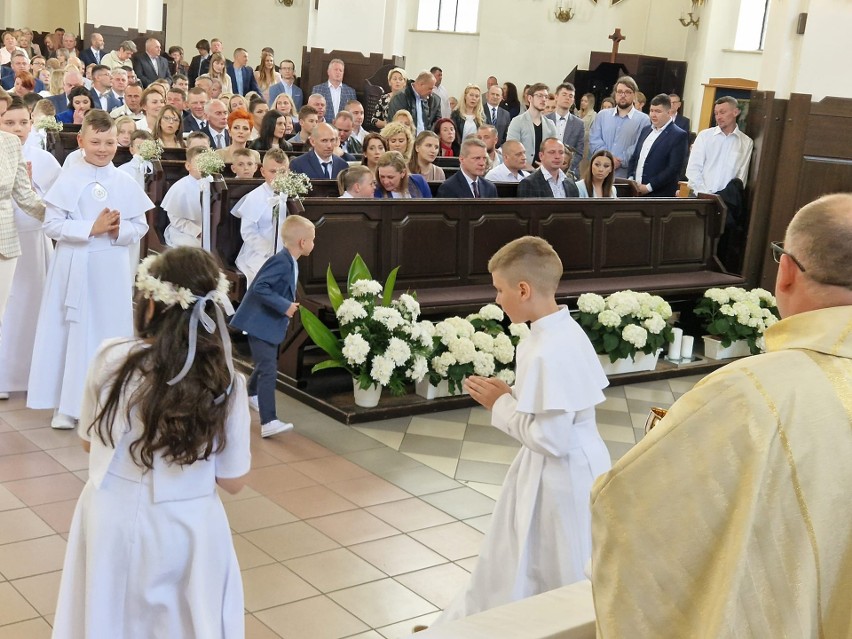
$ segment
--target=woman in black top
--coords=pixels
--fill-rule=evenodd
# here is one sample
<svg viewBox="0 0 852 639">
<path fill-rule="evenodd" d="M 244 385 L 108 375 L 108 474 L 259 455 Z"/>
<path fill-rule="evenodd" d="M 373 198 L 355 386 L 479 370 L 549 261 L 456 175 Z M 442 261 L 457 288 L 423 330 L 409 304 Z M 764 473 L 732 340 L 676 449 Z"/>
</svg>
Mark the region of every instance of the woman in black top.
<svg viewBox="0 0 852 639">
<path fill-rule="evenodd" d="M 270 110 L 263 117 L 258 138 L 251 143 L 250 148 L 259 151 L 266 151 L 272 148 L 279 148 L 284 151 L 290 152 L 294 149 L 291 144 L 285 138 L 288 117 L 276 110 Z"/>
</svg>

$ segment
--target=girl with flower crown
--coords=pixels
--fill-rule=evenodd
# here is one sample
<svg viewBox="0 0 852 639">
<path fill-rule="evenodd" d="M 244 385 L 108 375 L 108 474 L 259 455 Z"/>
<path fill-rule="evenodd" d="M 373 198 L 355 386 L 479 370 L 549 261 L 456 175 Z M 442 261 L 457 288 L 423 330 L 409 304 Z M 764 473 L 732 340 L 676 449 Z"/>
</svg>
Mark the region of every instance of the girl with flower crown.
<svg viewBox="0 0 852 639">
<path fill-rule="evenodd" d="M 70 529 L 54 625 L 54 637 L 197 637 L 226 639 L 244 636 L 242 582 L 228 523 L 216 486 L 236 494 L 250 468 L 249 428 L 250 418 L 244 377 L 234 373 L 223 308 L 233 312 L 227 297 L 228 283 L 211 255 L 200 249 L 180 247 L 142 261 L 136 277 L 135 324 L 137 337 L 105 340 L 94 357 L 86 382 L 78 432 L 89 455 L 89 477 L 77 504 Z"/>
</svg>

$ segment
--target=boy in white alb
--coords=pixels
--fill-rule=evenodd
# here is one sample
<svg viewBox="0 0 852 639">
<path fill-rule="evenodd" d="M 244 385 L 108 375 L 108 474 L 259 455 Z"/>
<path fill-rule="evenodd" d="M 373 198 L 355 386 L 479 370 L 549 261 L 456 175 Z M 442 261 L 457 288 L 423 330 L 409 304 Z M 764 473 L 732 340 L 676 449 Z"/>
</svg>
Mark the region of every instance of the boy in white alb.
<svg viewBox="0 0 852 639">
<path fill-rule="evenodd" d="M 86 372 L 93 356 L 103 339 L 133 335 L 132 304 L 132 281 L 128 248 L 147 232 L 146 212 L 155 206 L 135 181 L 111 164 L 117 148 L 115 124 L 106 112 L 92 109 L 85 118 L 77 141 L 84 153 L 83 159 L 64 168 L 44 199 L 46 206 L 44 233 L 56 241 L 55 256 L 49 270 L 38 321 L 29 381 L 28 408 L 55 408 L 52 427 L 65 429 L 74 428 L 80 409 Z"/>
<path fill-rule="evenodd" d="M 241 218 L 241 235 L 244 242 L 235 261 L 237 267 L 245 274 L 249 287 L 260 269 L 273 252 L 279 252 L 284 248 L 279 239 L 281 225 L 286 217 L 286 210 L 280 210 L 277 228 L 273 228 L 273 210 L 276 200 L 271 184 L 276 175 L 289 169 L 289 163 L 286 153 L 279 149 L 271 149 L 265 153 L 261 170 L 265 183 L 252 191 L 239 201 L 232 211 L 234 215 Z"/>
<path fill-rule="evenodd" d="M 21 250 L 17 263 L 5 312 L 0 320 L 3 335 L 0 339 L 0 398 L 6 397 L 10 391 L 26 391 L 35 336 L 35 321 L 38 315 L 49 262 L 53 255 L 53 246 L 42 230 L 42 222 L 25 213 L 13 199 L 12 204 Z M 32 144 L 27 142 L 31 137 L 31 116 L 25 104 L 19 97 L 12 97 L 9 107 L 0 119 L 0 130 L 16 135 L 21 141 L 23 159 L 30 164 L 33 190 L 42 198 L 59 175 L 60 167 L 54 156 L 43 150 L 38 143 Z"/>
<path fill-rule="evenodd" d="M 164 232 L 165 243 L 171 247 L 185 246 L 202 247 L 201 235 L 202 233 L 201 174 L 197 167 L 195 158 L 207 149 L 197 146 L 187 150 L 185 167 L 188 174 L 173 184 L 168 190 L 160 206 L 168 213 L 169 223 Z"/>
<path fill-rule="evenodd" d="M 446 608 L 434 625 L 477 613 L 584 579 L 584 567 L 591 557 L 591 531 L 590 496 L 593 480 L 611 467 L 610 455 L 596 428 L 595 405 L 604 401 L 603 388 L 609 384 L 592 346 L 582 329 L 571 317 L 567 308 L 556 304 L 554 295 L 563 272 L 561 260 L 547 241 L 530 235 L 508 243 L 491 258 L 488 265 L 497 293 L 496 300 L 513 323 L 531 322 L 530 335 L 518 345 L 515 386 L 511 387 L 498 378 L 469 377 L 465 385 L 472 398 L 492 411 L 491 423 L 523 444 L 508 472 L 468 587 Z"/>
<path fill-rule="evenodd" d="M 130 142 L 129 149 L 132 157 L 130 161 L 119 166 L 118 169 L 133 177 L 139 186 L 144 189 L 145 185 L 145 176 L 147 169 L 143 160 L 139 154 L 142 142 L 149 140 L 154 140 L 152 135 L 149 131 L 135 130 L 130 134 Z"/>
</svg>

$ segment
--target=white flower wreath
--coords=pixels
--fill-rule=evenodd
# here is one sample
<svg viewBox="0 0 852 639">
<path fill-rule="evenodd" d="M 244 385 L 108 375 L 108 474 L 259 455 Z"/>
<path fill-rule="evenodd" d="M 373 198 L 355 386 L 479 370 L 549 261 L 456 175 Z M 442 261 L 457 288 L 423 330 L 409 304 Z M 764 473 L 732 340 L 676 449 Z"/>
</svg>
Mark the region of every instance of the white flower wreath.
<svg viewBox="0 0 852 639">
<path fill-rule="evenodd" d="M 202 296 L 197 296 L 188 289 L 184 287 L 177 286 L 171 282 L 161 280 L 150 273 L 149 268 L 158 256 L 152 255 L 142 260 L 137 270 L 136 279 L 136 287 L 146 299 L 152 299 L 170 306 L 179 304 L 185 311 Z M 221 304 L 227 303 L 230 285 L 225 274 L 220 271 L 216 289 L 215 302 Z"/>
</svg>

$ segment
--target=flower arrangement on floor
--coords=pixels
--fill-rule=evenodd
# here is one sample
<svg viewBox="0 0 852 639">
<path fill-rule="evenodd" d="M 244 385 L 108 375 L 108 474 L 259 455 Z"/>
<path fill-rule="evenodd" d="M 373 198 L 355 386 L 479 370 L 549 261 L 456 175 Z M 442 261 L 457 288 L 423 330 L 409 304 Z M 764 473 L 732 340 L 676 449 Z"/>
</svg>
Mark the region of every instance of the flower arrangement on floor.
<svg viewBox="0 0 852 639">
<path fill-rule="evenodd" d="M 467 318 L 450 317 L 434 325 L 433 350 L 429 359 L 429 382 L 435 386 L 446 379 L 451 394 L 461 393 L 463 389 L 463 379 L 471 375 L 494 376 L 510 384 L 514 383 L 515 349 L 520 340 L 530 333 L 527 324 L 511 324 L 507 332 L 502 323 L 505 317 L 501 308 L 494 304 L 488 304 Z"/>
<path fill-rule="evenodd" d="M 394 395 L 404 395 L 408 381 L 421 381 L 428 371 L 427 355 L 432 351 L 432 323 L 418 320 L 421 308 L 413 295 L 403 294 L 393 301 L 393 292 L 398 266 L 390 273 L 384 285 L 374 280 L 360 255 L 356 255 L 350 267 L 347 290 L 349 297 L 344 297 L 329 267 L 327 274 L 328 295 L 340 327 L 340 337 L 336 335 L 306 308 L 300 308 L 300 317 L 305 329 L 316 344 L 331 357 L 314 366 L 312 372 L 337 367 L 348 370 L 361 389 L 369 389 L 373 384 L 389 388 Z"/>
<path fill-rule="evenodd" d="M 763 288 L 756 288 L 750 291 L 733 287 L 723 289 L 717 288 L 708 289 L 695 308 L 694 313 L 703 320 L 702 328 L 710 335 L 719 338 L 722 346 L 726 348 L 738 340 L 746 340 L 752 354 L 758 354 L 764 347 L 763 334 L 767 328 L 777 322 L 780 316 L 775 297 Z"/>
<path fill-rule="evenodd" d="M 611 363 L 619 359 L 634 358 L 637 353 L 653 354 L 673 339 L 673 333 L 668 321 L 672 314 L 670 305 L 660 297 L 647 293 L 627 290 L 617 292 L 606 297 L 590 293 L 582 294 L 577 301 L 579 310 L 574 316 L 588 336 L 598 355 L 608 355 Z"/>
<path fill-rule="evenodd" d="M 221 156 L 217 154 L 214 150 L 208 149 L 195 157 L 196 166 L 200 174 L 205 178 L 216 174 L 220 174 L 225 168 L 225 162 Z"/>
</svg>

